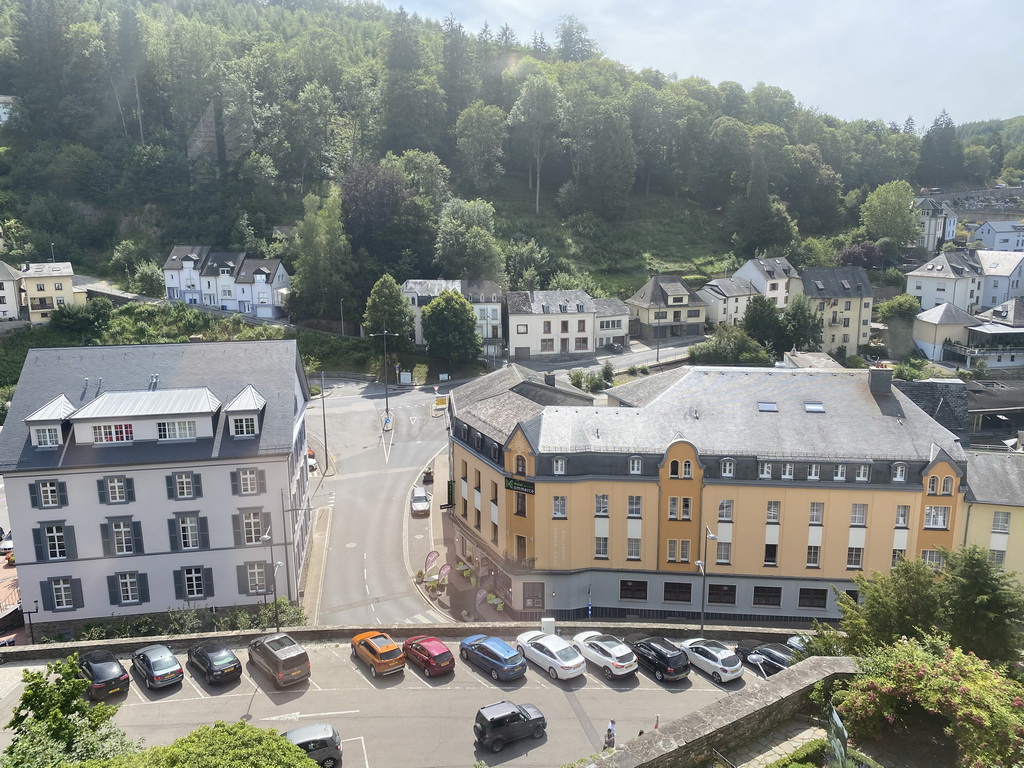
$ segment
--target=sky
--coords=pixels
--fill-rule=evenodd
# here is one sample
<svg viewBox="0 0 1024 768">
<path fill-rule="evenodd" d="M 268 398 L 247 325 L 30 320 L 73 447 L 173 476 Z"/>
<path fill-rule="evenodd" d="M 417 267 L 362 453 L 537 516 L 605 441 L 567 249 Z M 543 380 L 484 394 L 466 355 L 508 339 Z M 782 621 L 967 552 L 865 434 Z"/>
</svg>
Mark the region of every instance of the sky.
<svg viewBox="0 0 1024 768">
<path fill-rule="evenodd" d="M 902 124 L 911 115 L 919 131 L 926 130 L 944 108 L 956 124 L 1024 115 L 1024 48 L 1018 37 L 1024 25 L 1024 0 L 933 0 L 924 3 L 899 0 L 647 0 L 630 2 L 594 0 L 400 0 L 407 12 L 440 21 L 451 15 L 474 35 L 487 22 L 494 32 L 506 22 L 526 44 L 537 30 L 553 45 L 559 16 L 571 14 L 581 21 L 604 54 L 634 69 L 652 68 L 684 78 L 699 75 L 715 84 L 732 79 L 748 90 L 760 81 L 790 91 L 798 103 L 844 120 L 875 119 Z M 397 10 L 399 0 L 385 0 L 384 6 Z"/>
</svg>

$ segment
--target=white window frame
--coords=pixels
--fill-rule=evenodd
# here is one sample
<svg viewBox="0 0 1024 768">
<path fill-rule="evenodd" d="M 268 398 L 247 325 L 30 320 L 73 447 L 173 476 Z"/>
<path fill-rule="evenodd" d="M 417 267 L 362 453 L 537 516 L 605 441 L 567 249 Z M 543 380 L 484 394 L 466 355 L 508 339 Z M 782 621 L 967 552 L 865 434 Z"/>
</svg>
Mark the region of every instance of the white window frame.
<svg viewBox="0 0 1024 768">
<path fill-rule="evenodd" d="M 595 559 L 608 559 L 609 543 L 609 537 L 605 536 L 595 536 Z"/>
<path fill-rule="evenodd" d="M 996 566 L 1000 572 L 1005 570 L 1005 564 L 1006 550 L 989 549 L 989 562 Z"/>
<path fill-rule="evenodd" d="M 679 497 L 673 497 L 668 497 L 668 520 L 679 520 Z"/>
<path fill-rule="evenodd" d="M 851 506 L 850 526 L 866 526 L 866 521 L 868 510 L 868 505 L 865 503 L 853 503 Z"/>
<path fill-rule="evenodd" d="M 55 480 L 46 480 L 38 482 L 39 503 L 41 508 L 55 508 L 60 506 L 59 482 Z"/>
<path fill-rule="evenodd" d="M 122 443 L 133 442 L 133 425 L 130 423 L 112 424 L 95 425 L 92 427 L 93 437 L 93 442 L 101 444 L 108 443 Z"/>
<path fill-rule="evenodd" d="M 67 560 L 67 543 L 65 533 L 65 526 L 62 524 L 43 525 L 43 537 L 45 544 L 47 555 L 47 560 Z"/>
<path fill-rule="evenodd" d="M 772 467 L 772 462 L 760 461 L 758 464 L 758 475 L 759 479 L 771 479 Z"/>
<path fill-rule="evenodd" d="M 246 563 L 246 569 L 248 589 L 249 594 L 265 594 L 267 591 L 267 584 L 265 563 L 259 562 Z"/>
<path fill-rule="evenodd" d="M 36 447 L 45 448 L 56 447 L 60 447 L 60 430 L 56 427 L 35 427 L 34 431 L 36 442 Z"/>
<path fill-rule="evenodd" d="M 70 577 L 58 577 L 50 580 L 50 585 L 52 593 L 54 610 L 69 610 L 75 608 L 71 583 L 72 581 Z"/>
<path fill-rule="evenodd" d="M 629 474 L 642 474 L 643 461 L 641 457 L 634 456 L 629 458 L 628 466 Z"/>
<path fill-rule="evenodd" d="M 137 573 L 133 572 L 117 573 L 119 595 L 121 604 L 129 604 L 138 603 L 141 601 Z"/>
<path fill-rule="evenodd" d="M 933 475 L 928 478 L 928 488 L 927 493 L 930 495 L 937 495 L 938 489 L 938 477 Z"/>
<path fill-rule="evenodd" d="M 246 545 L 259 544 L 264 534 L 263 527 L 263 515 L 260 509 L 242 511 L 240 520 L 242 531 L 243 541 Z"/>
<path fill-rule="evenodd" d="M 609 513 L 609 498 L 608 494 L 595 494 L 595 517 L 608 517 Z"/>
<path fill-rule="evenodd" d="M 995 511 L 993 514 L 992 533 L 1009 533 L 1010 519 L 1010 513 L 1007 511 Z"/>
<path fill-rule="evenodd" d="M 134 554 L 134 534 L 133 525 L 131 519 L 120 519 L 110 521 L 110 533 L 112 549 L 115 555 L 127 555 Z"/>
<path fill-rule="evenodd" d="M 127 497 L 126 482 L 124 476 L 114 476 L 105 478 L 106 491 L 108 503 L 123 503 L 127 502 Z"/>
<path fill-rule="evenodd" d="M 716 564 L 723 565 L 727 565 L 731 563 L 731 542 L 722 541 L 718 540 L 716 548 Z"/>
<path fill-rule="evenodd" d="M 953 476 L 944 476 L 942 482 L 942 495 L 952 495 L 953 491 Z"/>
<path fill-rule="evenodd" d="M 672 539 L 667 539 L 667 551 L 666 562 L 678 562 L 678 540 Z"/>
<path fill-rule="evenodd" d="M 819 525 L 823 524 L 824 508 L 824 502 L 810 502 L 809 517 L 809 524 L 814 525 Z"/>
<path fill-rule="evenodd" d="M 846 480 L 847 473 L 845 464 L 836 464 L 834 470 L 833 481 L 837 482 Z"/>
<path fill-rule="evenodd" d="M 907 465 L 902 463 L 896 463 L 893 468 L 893 482 L 897 482 L 901 483 L 906 482 L 907 476 Z"/>
<path fill-rule="evenodd" d="M 766 522 L 771 523 L 779 523 L 781 518 L 781 501 L 773 500 L 769 500 L 767 503 L 766 516 Z"/>
<path fill-rule="evenodd" d="M 820 463 L 811 463 L 808 466 L 807 481 L 815 481 L 820 480 Z"/>
<path fill-rule="evenodd" d="M 195 486 L 193 473 L 189 472 L 176 472 L 174 475 L 174 480 L 175 498 L 180 499 L 189 499 L 194 498 Z"/>
<path fill-rule="evenodd" d="M 197 513 L 192 515 L 178 515 L 176 521 L 180 538 L 180 545 L 182 550 L 199 550 L 201 545 L 200 534 L 199 517 Z"/>
<path fill-rule="evenodd" d="M 259 493 L 259 470 L 256 468 L 244 468 L 238 470 L 239 495 L 255 495 Z"/>
<path fill-rule="evenodd" d="M 733 522 L 733 500 L 729 499 L 727 500 L 720 500 L 718 511 L 718 522 Z"/>
<path fill-rule="evenodd" d="M 896 510 L 895 527 L 900 528 L 905 528 L 909 526 L 909 519 L 911 507 L 910 505 L 896 505 Z"/>
<path fill-rule="evenodd" d="M 197 599 L 205 599 L 204 569 L 200 566 L 187 566 L 182 569 L 182 582 L 184 594 L 186 600 Z"/>
<path fill-rule="evenodd" d="M 944 558 L 940 550 L 921 550 L 921 559 L 928 565 L 936 570 L 941 569 L 944 565 Z"/>
<path fill-rule="evenodd" d="M 690 539 L 684 539 L 679 541 L 679 553 L 678 562 L 690 562 Z"/>
<path fill-rule="evenodd" d="M 806 567 L 813 568 L 820 567 L 820 545 L 808 545 L 807 550 Z"/>
<path fill-rule="evenodd" d="M 948 528 L 951 507 L 943 505 L 927 505 L 925 510 L 924 525 L 924 529 L 939 529 L 944 530 Z"/>
<path fill-rule="evenodd" d="M 175 440 L 194 439 L 197 437 L 196 420 L 182 420 L 178 421 L 157 422 L 157 426 L 158 440 Z"/>
<path fill-rule="evenodd" d="M 723 459 L 721 462 L 721 473 L 722 477 L 734 477 L 735 469 L 735 459 Z"/>
<path fill-rule="evenodd" d="M 848 547 L 847 569 L 861 570 L 863 566 L 863 557 L 864 551 L 862 547 Z"/>
<path fill-rule="evenodd" d="M 566 475 L 567 459 L 563 457 L 557 457 L 553 459 L 552 471 L 554 475 Z"/>
<path fill-rule="evenodd" d="M 785 462 L 782 466 L 781 478 L 786 480 L 790 480 L 794 479 L 794 473 L 795 467 L 794 463 L 790 462 Z"/>
<path fill-rule="evenodd" d="M 869 479 L 869 464 L 858 464 L 857 471 L 855 479 L 858 482 L 867 482 Z"/>
<path fill-rule="evenodd" d="M 642 505 L 643 498 L 639 495 L 629 495 L 627 498 L 627 518 L 638 519 L 642 517 Z"/>
<path fill-rule="evenodd" d="M 563 495 L 553 496 L 553 504 L 552 508 L 553 512 L 553 519 L 567 519 L 567 497 Z"/>
<path fill-rule="evenodd" d="M 232 418 L 231 422 L 232 426 L 232 435 L 243 437 L 255 436 L 257 433 L 257 420 L 255 416 L 237 416 Z"/>
<path fill-rule="evenodd" d="M 693 465 L 691 461 L 687 460 L 682 463 L 682 479 L 692 479 L 693 475 L 692 469 Z"/>
<path fill-rule="evenodd" d="M 641 539 L 637 537 L 638 538 L 627 537 L 626 560 L 641 560 Z"/>
</svg>

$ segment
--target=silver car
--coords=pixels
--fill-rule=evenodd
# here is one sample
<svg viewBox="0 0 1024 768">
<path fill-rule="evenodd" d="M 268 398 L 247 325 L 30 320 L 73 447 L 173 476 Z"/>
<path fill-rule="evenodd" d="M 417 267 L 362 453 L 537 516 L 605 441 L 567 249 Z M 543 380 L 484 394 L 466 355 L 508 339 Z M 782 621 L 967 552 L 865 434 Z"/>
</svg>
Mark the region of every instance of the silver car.
<svg viewBox="0 0 1024 768">
<path fill-rule="evenodd" d="M 606 678 L 610 680 L 628 675 L 635 674 L 638 668 L 638 662 L 635 653 L 631 650 L 617 637 L 595 631 L 588 631 L 575 635 L 572 645 L 585 659 L 599 667 Z"/>
<path fill-rule="evenodd" d="M 545 669 L 553 679 L 567 680 L 585 673 L 586 662 L 579 652 L 559 636 L 538 631 L 531 631 L 519 635 L 517 639 L 517 649 L 522 656 Z"/>
<path fill-rule="evenodd" d="M 338 731 L 332 726 L 328 724 L 312 724 L 293 729 L 280 735 L 288 741 L 304 750 L 309 758 L 317 763 L 323 768 L 339 768 L 342 764 L 343 748 Z"/>
<path fill-rule="evenodd" d="M 731 680 L 741 677 L 743 673 L 743 668 L 741 660 L 732 649 L 717 641 L 700 638 L 685 640 L 680 645 L 686 653 L 691 666 L 695 666 L 710 676 L 717 683 Z"/>
<path fill-rule="evenodd" d="M 421 486 L 413 486 L 411 497 L 411 510 L 413 514 L 429 514 L 430 510 L 430 498 L 425 489 Z"/>
</svg>

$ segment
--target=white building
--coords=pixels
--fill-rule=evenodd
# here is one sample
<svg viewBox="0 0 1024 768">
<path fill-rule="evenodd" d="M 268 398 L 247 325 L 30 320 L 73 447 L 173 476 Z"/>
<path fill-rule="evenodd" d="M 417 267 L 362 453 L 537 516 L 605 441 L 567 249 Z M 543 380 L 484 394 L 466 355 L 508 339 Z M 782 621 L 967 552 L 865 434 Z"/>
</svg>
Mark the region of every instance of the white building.
<svg viewBox="0 0 1024 768">
<path fill-rule="evenodd" d="M 472 305 L 477 321 L 477 331 L 481 338 L 484 355 L 488 357 L 501 356 L 504 351 L 501 314 L 503 299 L 503 289 L 495 281 L 483 280 L 409 279 L 402 284 L 401 289 L 413 310 L 415 327 L 414 343 L 420 346 L 428 344 L 422 329 L 422 310 L 446 289 L 462 294 Z"/>
<path fill-rule="evenodd" d="M 257 259 L 244 252 L 215 251 L 212 246 L 180 245 L 173 248 L 163 267 L 167 299 L 172 301 L 216 307 L 223 310 L 263 318 L 283 317 L 287 314 L 285 304 L 291 283 L 290 277 L 279 259 Z"/>
<path fill-rule="evenodd" d="M 20 286 L 22 278 L 21 272 L 0 260 L 0 320 L 17 320 L 20 316 Z"/>
<path fill-rule="evenodd" d="M 595 349 L 613 346 L 617 344 L 626 347 L 629 343 L 629 327 L 630 311 L 628 306 L 621 299 L 615 298 L 593 298 L 595 306 L 596 338 Z"/>
<path fill-rule="evenodd" d="M 752 298 L 760 294 L 751 282 L 741 277 L 733 277 L 711 280 L 695 292 L 707 305 L 706 316 L 717 325 L 739 325 Z"/>
<path fill-rule="evenodd" d="M 984 223 L 975 231 L 973 239 L 982 242 L 986 250 L 1005 251 L 1024 251 L 1024 225 L 1019 221 L 989 221 Z"/>
<path fill-rule="evenodd" d="M 935 252 L 939 245 L 940 241 L 951 241 L 955 238 L 957 219 L 955 212 L 943 202 L 925 197 L 915 199 L 914 207 L 918 217 L 918 237 L 914 244 L 925 249 L 930 253 Z"/>
<path fill-rule="evenodd" d="M 923 310 L 949 303 L 969 313 L 973 314 L 979 306 L 983 275 L 979 265 L 969 252 L 960 250 L 941 253 L 906 275 L 907 284 L 905 292 L 918 298 Z"/>
<path fill-rule="evenodd" d="M 975 256 L 983 275 L 979 304 L 982 311 L 1024 295 L 1024 252 L 1013 252 L 993 250 L 977 250 Z"/>
<path fill-rule="evenodd" d="M 0 440 L 0 459 L 14 540 L 19 542 L 18 564 L 22 601 L 27 605 L 40 604 L 35 623 L 43 625 L 193 607 L 215 608 L 263 602 L 274 590 L 275 569 L 279 596 L 296 599 L 311 520 L 304 415 L 309 396 L 295 341 L 269 341 L 36 349 L 29 351 Z"/>
<path fill-rule="evenodd" d="M 784 258 L 771 258 L 769 259 L 751 259 L 746 262 L 734 273 L 733 277 L 745 279 L 751 283 L 760 294 L 772 300 L 778 308 L 783 309 L 788 305 L 788 298 L 793 291 L 800 292 L 802 288 L 801 278 L 796 269 Z"/>
<path fill-rule="evenodd" d="M 595 300 L 582 290 L 508 292 L 507 296 L 509 344 L 512 360 L 521 361 L 548 356 L 593 356 L 595 340 L 595 322 L 597 311 Z"/>
</svg>

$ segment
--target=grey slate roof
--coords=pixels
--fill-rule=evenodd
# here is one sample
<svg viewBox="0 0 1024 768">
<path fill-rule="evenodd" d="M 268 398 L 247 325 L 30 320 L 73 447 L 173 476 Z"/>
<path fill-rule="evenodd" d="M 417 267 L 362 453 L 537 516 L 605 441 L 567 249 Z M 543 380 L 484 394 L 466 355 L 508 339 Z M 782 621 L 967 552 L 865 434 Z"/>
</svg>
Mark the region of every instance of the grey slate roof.
<svg viewBox="0 0 1024 768">
<path fill-rule="evenodd" d="M 276 275 L 281 266 L 281 259 L 261 259 L 245 256 L 238 267 L 235 276 L 235 280 L 236 284 L 253 284 L 255 275 L 261 272 L 267 276 L 266 283 L 273 283 Z"/>
<path fill-rule="evenodd" d="M 969 251 L 958 250 L 941 253 L 924 264 L 909 272 L 907 276 L 920 276 L 936 278 L 957 279 L 966 275 L 981 275 L 980 265 Z"/>
<path fill-rule="evenodd" d="M 463 295 L 472 303 L 488 303 L 492 301 L 492 296 L 496 296 L 496 301 L 502 301 L 503 289 L 498 283 L 492 280 L 480 279 L 465 279 L 461 281 Z"/>
<path fill-rule="evenodd" d="M 605 317 L 628 316 L 630 313 L 628 306 L 621 299 L 615 298 L 595 298 L 593 301 L 595 305 L 596 315 L 597 318 Z"/>
<path fill-rule="evenodd" d="M 1024 327 L 1024 299 L 1017 297 L 976 315 L 979 318 L 988 321 L 1017 328 Z"/>
<path fill-rule="evenodd" d="M 558 314 L 560 305 L 567 306 L 567 315 L 578 312 L 577 305 L 583 305 L 583 312 L 596 312 L 596 307 L 594 301 L 584 290 L 552 290 L 550 291 L 514 291 L 507 294 L 506 301 L 509 314 Z"/>
<path fill-rule="evenodd" d="M 894 380 L 892 384 L 913 400 L 916 404 L 936 421 L 959 437 L 964 445 L 969 445 L 970 439 L 967 391 L 966 383 L 958 379 L 925 379 L 914 381 Z"/>
<path fill-rule="evenodd" d="M 1024 453 L 1014 452 L 969 451 L 968 458 L 970 468 L 969 485 L 966 496 L 967 501 L 994 504 L 1003 504 L 1016 507 L 1024 506 Z"/>
<path fill-rule="evenodd" d="M 915 318 L 920 321 L 938 325 L 948 325 L 975 326 L 982 325 L 982 321 L 964 310 L 951 303 L 947 302 L 940 305 L 921 312 Z"/>
<path fill-rule="evenodd" d="M 22 276 L 20 269 L 16 269 L 5 262 L 0 261 L 0 281 L 18 281 Z"/>
<path fill-rule="evenodd" d="M 984 274 L 990 276 L 1008 277 L 1017 269 L 1024 257 L 1024 253 L 1020 252 L 989 250 L 977 250 L 975 254 L 979 265 Z"/>
<path fill-rule="evenodd" d="M 1005 220 L 992 220 L 983 222 L 982 227 L 986 224 L 996 233 L 1009 233 L 1018 232 L 1024 230 L 1024 225 L 1021 221 Z"/>
<path fill-rule="evenodd" d="M 236 276 L 247 253 L 236 251 L 210 251 L 200 268 L 200 274 L 205 277 L 214 277 L 219 275 L 222 268 L 229 269 L 232 276 Z"/>
<path fill-rule="evenodd" d="M 707 291 L 717 294 L 724 298 L 738 297 L 756 295 L 759 293 L 756 287 L 746 279 L 733 277 L 715 279 L 707 282 L 698 292 Z"/>
<path fill-rule="evenodd" d="M 865 270 L 861 267 L 808 267 L 803 270 L 801 276 L 804 293 L 811 299 L 822 298 L 872 298 L 872 288 Z"/>
<path fill-rule="evenodd" d="M 1014 411 L 1019 412 L 1024 410 L 1024 383 L 1011 380 L 974 380 L 966 382 L 969 413 L 997 413 Z"/>
<path fill-rule="evenodd" d="M 684 295 L 688 296 L 688 306 L 705 306 L 705 302 L 677 275 L 654 275 L 632 296 L 626 300 L 627 304 L 646 308 L 661 307 L 673 304 L 668 298 Z"/>
<path fill-rule="evenodd" d="M 205 245 L 175 245 L 162 266 L 164 270 L 182 270 L 182 260 L 186 257 L 192 257 L 197 264 L 201 264 L 206 255 L 213 249 L 213 246 Z"/>
<path fill-rule="evenodd" d="M 302 388 L 302 400 L 309 399 L 295 340 L 267 340 L 238 342 L 33 349 L 28 353 L 0 439 L 0 471 L 36 471 L 57 468 L 118 466 L 179 461 L 201 461 L 221 458 L 232 459 L 290 452 L 293 445 L 296 408 L 304 408 L 304 402 L 296 402 L 296 377 Z M 241 441 L 230 437 L 227 416 L 222 409 L 214 415 L 214 437 L 166 444 L 142 441 L 127 445 L 106 445 L 101 449 L 72 442 L 59 451 L 34 449 L 24 419 L 63 393 L 75 408 L 87 407 L 103 392 L 149 391 L 206 388 L 221 402 L 228 402 L 253 382 L 268 401 L 260 420 L 259 435 Z M 152 385 L 154 373 L 160 378 Z"/>
</svg>

